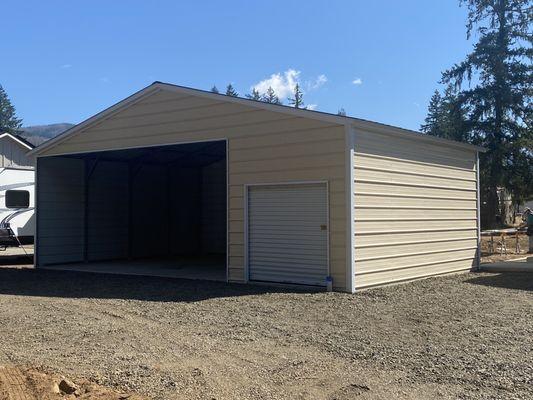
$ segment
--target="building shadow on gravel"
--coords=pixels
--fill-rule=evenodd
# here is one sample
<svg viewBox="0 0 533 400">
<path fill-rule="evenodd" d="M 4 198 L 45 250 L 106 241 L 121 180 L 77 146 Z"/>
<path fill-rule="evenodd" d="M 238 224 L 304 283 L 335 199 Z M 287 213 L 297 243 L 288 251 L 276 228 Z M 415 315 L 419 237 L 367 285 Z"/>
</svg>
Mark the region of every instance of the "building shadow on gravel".
<svg viewBox="0 0 533 400">
<path fill-rule="evenodd" d="M 45 270 L 41 269 L 8 267 L 2 266 L 0 270 L 0 295 L 34 296 L 68 298 L 125 299 L 162 302 L 192 302 L 215 298 L 257 295 L 272 293 L 314 293 L 321 289 L 306 287 L 284 287 L 227 283 L 214 281 L 127 275 L 99 274 L 83 272 Z"/>
<path fill-rule="evenodd" d="M 502 273 L 495 273 L 488 275 L 484 274 L 465 281 L 471 284 L 512 289 L 527 291 L 533 291 L 533 273 L 523 272 L 506 272 Z"/>
</svg>

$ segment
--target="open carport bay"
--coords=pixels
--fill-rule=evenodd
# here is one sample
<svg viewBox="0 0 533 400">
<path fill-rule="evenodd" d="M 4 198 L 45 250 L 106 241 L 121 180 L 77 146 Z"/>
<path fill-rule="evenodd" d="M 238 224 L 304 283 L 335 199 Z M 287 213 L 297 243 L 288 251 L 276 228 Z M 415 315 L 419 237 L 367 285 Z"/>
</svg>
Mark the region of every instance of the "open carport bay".
<svg viewBox="0 0 533 400">
<path fill-rule="evenodd" d="M 226 280 L 226 141 L 215 141 L 175 145 L 139 148 L 38 158 L 37 194 L 39 199 L 37 236 L 36 266 L 102 272 L 127 273 L 222 280 Z"/>
</svg>

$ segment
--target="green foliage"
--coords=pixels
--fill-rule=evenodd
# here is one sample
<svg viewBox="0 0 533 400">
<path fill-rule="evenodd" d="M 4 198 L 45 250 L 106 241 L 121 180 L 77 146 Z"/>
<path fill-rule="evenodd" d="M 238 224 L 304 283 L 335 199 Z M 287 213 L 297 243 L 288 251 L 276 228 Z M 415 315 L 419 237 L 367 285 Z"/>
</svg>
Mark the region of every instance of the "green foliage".
<svg viewBox="0 0 533 400">
<path fill-rule="evenodd" d="M 499 188 L 505 188 L 513 197 L 513 201 L 517 202 L 533 194 L 533 106 L 532 102 L 533 64 L 533 35 L 532 31 L 533 11 L 531 0 L 460 0 L 468 8 L 467 37 L 471 37 L 475 33 L 478 40 L 470 54 L 462 61 L 443 73 L 441 82 L 447 86 L 445 94 L 441 97 L 434 95 L 428 110 L 428 116 L 422 128 L 427 133 L 466 141 L 487 147 L 488 151 L 480 156 L 482 222 L 483 226 L 494 226 L 499 209 L 497 192 Z M 510 218 L 504 215 L 503 222 L 509 222 Z"/>
<path fill-rule="evenodd" d="M 211 92 L 219 94 L 219 91 L 217 87 L 215 86 L 217 85 L 213 85 L 212 89 L 211 87 Z"/>
<path fill-rule="evenodd" d="M 249 99 L 259 101 L 262 99 L 261 95 L 257 89 L 253 88 L 251 93 L 250 94 L 246 94 L 245 97 Z"/>
<path fill-rule="evenodd" d="M 10 133 L 15 134 L 21 130 L 22 124 L 22 119 L 17 118 L 15 109 L 10 100 L 7 94 L 0 84 L 0 133 L 6 132 Z"/>
<path fill-rule="evenodd" d="M 305 108 L 304 103 L 303 97 L 303 93 L 300 88 L 298 82 L 295 86 L 294 91 L 294 96 L 295 97 L 287 99 L 289 100 L 289 105 L 293 106 L 295 108 Z"/>
<path fill-rule="evenodd" d="M 431 135 L 458 141 L 467 142 L 471 141 L 466 112 L 462 105 L 458 100 L 457 94 L 451 86 L 448 86 L 442 96 L 438 90 L 433 93 L 428 109 L 428 114 L 425 120 L 425 124 L 421 125 L 421 131 Z"/>
<path fill-rule="evenodd" d="M 227 85 L 226 92 L 225 94 L 228 96 L 234 97 L 238 97 L 238 93 L 234 88 L 231 83 Z"/>
<path fill-rule="evenodd" d="M 261 100 L 268 103 L 278 104 L 282 105 L 282 102 L 276 94 L 273 88 L 269 87 L 266 92 L 262 97 Z"/>
</svg>

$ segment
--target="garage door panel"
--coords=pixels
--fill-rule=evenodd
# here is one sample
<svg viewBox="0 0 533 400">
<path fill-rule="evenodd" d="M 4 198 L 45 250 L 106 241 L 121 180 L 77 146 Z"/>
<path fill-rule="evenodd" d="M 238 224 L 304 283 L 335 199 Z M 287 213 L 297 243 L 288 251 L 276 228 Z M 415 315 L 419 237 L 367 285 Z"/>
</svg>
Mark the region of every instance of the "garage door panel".
<svg viewBox="0 0 533 400">
<path fill-rule="evenodd" d="M 324 285 L 327 274 L 328 258 L 328 237 L 327 186 L 323 184 L 299 184 L 297 185 L 283 185 L 251 186 L 248 191 L 248 263 L 250 280 L 316 285 Z"/>
</svg>

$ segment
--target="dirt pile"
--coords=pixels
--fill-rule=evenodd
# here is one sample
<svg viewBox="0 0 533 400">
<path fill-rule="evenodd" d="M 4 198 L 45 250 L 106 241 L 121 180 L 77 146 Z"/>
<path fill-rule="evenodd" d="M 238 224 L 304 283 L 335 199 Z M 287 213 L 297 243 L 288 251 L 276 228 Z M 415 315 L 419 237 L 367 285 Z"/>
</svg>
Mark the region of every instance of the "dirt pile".
<svg viewBox="0 0 533 400">
<path fill-rule="evenodd" d="M 11 366 L 0 366 L 0 400 L 55 400 L 66 399 L 73 400 L 77 399 L 84 400 L 143 400 L 148 398 L 134 394 L 119 392 L 107 388 L 85 379 L 73 381 L 69 379 L 49 372 L 45 372 L 32 368 L 27 368 Z"/>
</svg>

